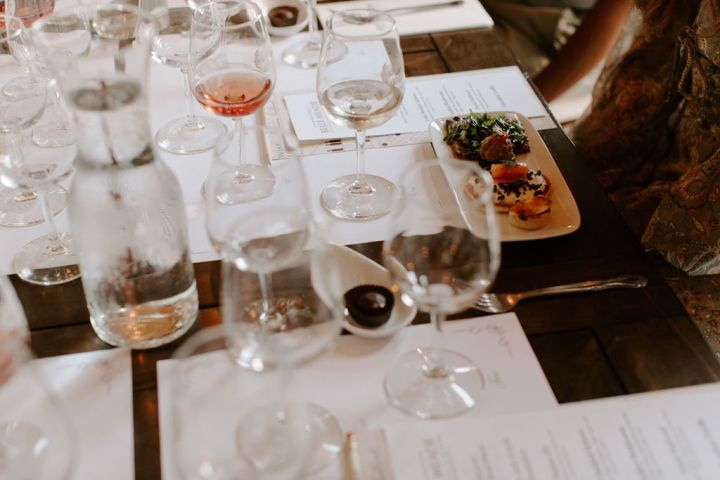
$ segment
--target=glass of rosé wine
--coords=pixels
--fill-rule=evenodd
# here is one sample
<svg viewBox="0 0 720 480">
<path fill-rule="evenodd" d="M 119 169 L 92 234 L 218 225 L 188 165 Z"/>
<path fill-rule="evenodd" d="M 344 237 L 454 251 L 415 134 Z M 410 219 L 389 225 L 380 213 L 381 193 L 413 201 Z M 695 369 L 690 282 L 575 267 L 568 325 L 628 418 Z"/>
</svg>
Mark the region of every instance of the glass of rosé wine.
<svg viewBox="0 0 720 480">
<path fill-rule="evenodd" d="M 239 0 L 205 3 L 195 9 L 192 23 L 188 72 L 191 87 L 196 100 L 207 110 L 217 115 L 233 118 L 234 124 L 234 139 L 239 145 L 239 156 L 237 166 L 233 171 L 229 171 L 225 180 L 216 184 L 216 195 L 227 205 L 263 198 L 271 194 L 276 180 L 267 166 L 257 163 L 251 163 L 243 148 L 243 118 L 252 115 L 266 104 L 272 93 L 276 78 L 273 56 L 267 28 L 261 9 L 253 1 Z"/>
</svg>

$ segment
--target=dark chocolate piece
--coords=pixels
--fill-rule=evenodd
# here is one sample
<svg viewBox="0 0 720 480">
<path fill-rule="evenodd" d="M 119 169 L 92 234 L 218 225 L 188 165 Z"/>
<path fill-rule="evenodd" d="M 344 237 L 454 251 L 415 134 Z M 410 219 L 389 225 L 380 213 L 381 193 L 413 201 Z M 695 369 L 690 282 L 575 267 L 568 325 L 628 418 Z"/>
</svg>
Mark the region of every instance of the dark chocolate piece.
<svg viewBox="0 0 720 480">
<path fill-rule="evenodd" d="M 270 9 L 268 16 L 270 22 L 273 27 L 288 27 L 296 24 L 298 20 L 298 14 L 299 10 L 295 7 L 291 6 L 281 6 Z"/>
<path fill-rule="evenodd" d="M 351 316 L 355 322 L 362 326 L 370 328 L 376 328 L 385 324 L 390 317 L 394 303 L 394 298 L 392 292 L 385 287 L 374 285 L 361 285 L 353 288 L 346 292 L 344 296 L 346 305 Z"/>
</svg>

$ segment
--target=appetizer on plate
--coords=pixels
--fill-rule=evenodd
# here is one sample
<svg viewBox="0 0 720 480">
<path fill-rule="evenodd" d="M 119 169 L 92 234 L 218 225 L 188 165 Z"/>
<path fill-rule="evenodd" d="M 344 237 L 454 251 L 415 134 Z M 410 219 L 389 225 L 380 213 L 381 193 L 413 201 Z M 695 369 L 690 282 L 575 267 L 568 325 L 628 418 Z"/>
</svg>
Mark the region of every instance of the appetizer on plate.
<svg viewBox="0 0 720 480">
<path fill-rule="evenodd" d="M 445 125 L 446 133 L 444 140 L 448 145 L 456 158 L 477 161 L 482 168 L 490 171 L 494 181 L 493 191 L 495 208 L 498 212 L 509 213 L 510 225 L 529 230 L 541 228 L 549 223 L 551 204 L 549 197 L 550 181 L 540 170 L 532 170 L 523 163 L 517 161 L 517 155 L 531 151 L 527 136 L 518 118 L 510 114 L 499 115 L 471 113 L 462 117 L 457 116 L 447 120 Z M 465 185 L 465 193 L 472 198 L 477 198 L 479 181 L 478 177 L 469 177 Z"/>
</svg>

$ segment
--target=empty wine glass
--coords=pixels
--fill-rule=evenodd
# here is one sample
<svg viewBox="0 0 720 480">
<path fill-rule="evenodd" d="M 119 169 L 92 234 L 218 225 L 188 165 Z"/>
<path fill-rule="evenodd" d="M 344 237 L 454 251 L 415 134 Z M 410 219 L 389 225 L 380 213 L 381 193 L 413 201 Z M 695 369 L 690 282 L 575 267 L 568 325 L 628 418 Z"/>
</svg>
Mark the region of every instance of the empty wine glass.
<svg viewBox="0 0 720 480">
<path fill-rule="evenodd" d="M 317 9 L 316 0 L 306 0 L 306 7 L 308 11 L 308 26 L 309 34 L 307 39 L 289 46 L 282 54 L 282 58 L 284 62 L 295 67 L 306 68 L 316 68 L 318 65 L 322 43 L 322 39 L 317 27 Z"/>
<path fill-rule="evenodd" d="M 54 224 L 53 207 L 46 194 L 49 187 L 70 170 L 75 153 L 71 146 L 64 149 L 42 149 L 33 144 L 26 132 L 40 117 L 44 108 L 46 89 L 44 83 L 41 89 L 18 96 L 0 95 L 0 133 L 7 134 L 0 155 L 0 180 L 8 187 L 37 192 L 50 233 L 27 244 L 15 255 L 14 267 L 19 276 L 28 282 L 46 285 L 62 283 L 76 278 L 79 274 L 72 248 L 72 242 L 68 234 L 58 234 Z M 0 32 L 0 50 L 10 51 L 18 45 L 27 42 L 27 32 L 19 24 L 21 20 L 5 15 L 6 28 Z M 22 69 L 14 55 L 1 55 L 0 78 L 12 77 Z"/>
<path fill-rule="evenodd" d="M 261 321 L 265 322 L 269 328 L 287 329 L 288 318 L 276 307 L 287 300 L 274 294 L 272 286 L 272 273 L 296 261 L 301 255 L 308 239 L 311 220 L 305 177 L 301 163 L 299 146 L 294 136 L 280 129 L 257 126 L 245 128 L 244 156 L 264 166 L 273 180 L 273 187 L 270 193 L 262 198 L 238 203 L 227 201 L 228 190 L 226 182 L 235 173 L 239 144 L 227 138 L 215 151 L 210 173 L 206 182 L 206 224 L 208 235 L 217 251 L 227 260 L 235 263 L 238 268 L 258 274 L 263 293 L 259 307 Z"/>
<path fill-rule="evenodd" d="M 180 154 L 193 154 L 206 151 L 216 146 L 220 139 L 227 134 L 227 129 L 221 121 L 208 117 L 197 117 L 193 111 L 194 101 L 188 78 L 188 60 L 193 10 L 187 6 L 168 8 L 167 0 L 141 0 L 141 7 L 155 15 L 160 27 L 152 46 L 152 58 L 160 64 L 178 68 L 183 78 L 186 112 L 185 117 L 172 120 L 159 129 L 155 136 L 155 141 L 160 148 L 171 153 Z"/>
<path fill-rule="evenodd" d="M 223 262 L 221 306 L 223 321 L 230 336 L 230 351 L 238 364 L 253 371 L 264 372 L 278 369 L 288 377 L 283 383 L 289 382 L 290 369 L 320 356 L 340 332 L 344 309 L 343 294 L 340 290 L 339 272 L 340 266 L 336 253 L 328 244 L 321 244 L 306 252 L 294 263 L 273 272 L 274 295 L 284 300 L 277 302 L 277 307 L 287 319 L 281 329 L 263 320 L 259 300 L 264 296 L 264 287 L 259 276 L 240 268 L 233 262 Z M 257 453 L 253 461 L 265 465 L 284 464 L 283 458 L 273 457 L 274 444 L 284 437 L 282 420 L 287 409 L 296 414 L 302 411 L 305 424 L 308 462 L 304 466 L 305 473 L 320 470 L 332 462 L 342 447 L 342 433 L 338 420 L 320 405 L 293 401 L 273 402 L 257 407 L 239 427 L 249 427 L 250 432 L 264 432 L 265 445 L 260 445 L 254 437 L 241 437 L 246 445 L 252 445 Z"/>
<path fill-rule="evenodd" d="M 6 117 L 4 121 L 6 134 L 0 138 L 0 151 L 9 152 L 12 138 L 15 134 L 7 133 L 15 128 L 24 129 L 38 121 L 43 111 L 36 111 L 39 104 L 38 99 L 45 99 L 46 85 L 45 80 L 39 77 L 37 57 L 31 43 L 29 32 L 24 30 L 25 19 L 13 17 L 7 14 L 1 36 L 7 40 L 3 43 L 13 56 L 0 56 L 0 65 L 4 67 L 0 75 L 3 99 L 0 99 L 0 104 L 8 107 L 6 112 L 15 118 Z M 41 223 L 44 219 L 37 192 L 29 190 L 4 189 L 0 194 L 0 226 L 21 227 Z M 47 193 L 52 215 L 56 214 L 63 209 L 66 203 L 66 191 L 60 187 L 55 187 Z M 27 104 L 33 104 L 28 113 L 37 113 L 38 117 L 33 116 L 27 119 L 17 113 Z M 14 110 L 10 105 L 15 105 L 18 110 Z"/>
<path fill-rule="evenodd" d="M 242 0 L 228 0 L 221 2 L 213 2 L 198 6 L 194 12 L 191 37 L 189 78 L 194 96 L 206 110 L 218 115 L 233 118 L 235 127 L 234 138 L 238 145 L 238 156 L 234 170 L 228 171 L 224 188 L 223 201 L 230 204 L 256 199 L 270 194 L 275 180 L 265 166 L 248 162 L 243 150 L 243 118 L 254 113 L 264 106 L 270 97 L 275 83 L 275 71 L 269 36 L 262 11 L 254 2 Z"/>
<path fill-rule="evenodd" d="M 324 110 L 335 123 L 355 130 L 357 143 L 356 173 L 337 178 L 324 188 L 321 195 L 322 204 L 331 214 L 339 218 L 357 220 L 369 220 L 385 216 L 390 210 L 396 188 L 393 183 L 383 177 L 365 174 L 365 130 L 384 124 L 392 117 L 402 102 L 405 80 L 403 59 L 396 27 L 393 18 L 376 10 L 348 10 L 334 13 L 328 22 L 317 73 L 317 94 Z M 368 17 L 367 23 L 357 23 L 357 16 Z M 338 55 L 338 49 L 343 49 L 344 55 Z"/>
<path fill-rule="evenodd" d="M 277 273 L 277 290 L 293 300 L 284 307 L 290 315 L 303 320 L 284 331 L 269 330 L 258 318 L 257 299 L 261 297 L 261 287 L 254 274 L 241 270 L 233 262 L 223 261 L 222 313 L 224 325 L 203 330 L 186 341 L 172 357 L 178 361 L 174 367 L 174 458 L 182 478 L 226 479 L 231 478 L 285 479 L 301 477 L 303 473 L 316 471 L 329 464 L 341 450 L 342 433 L 337 419 L 321 406 L 287 396 L 286 389 L 291 378 L 289 369 L 322 353 L 339 332 L 342 315 L 342 293 L 337 291 L 337 263 L 332 250 L 320 244 Z M 250 368 L 238 368 L 237 363 Z M 248 365 L 238 359 L 250 361 Z"/>
<path fill-rule="evenodd" d="M 15 77 L 4 83 L 2 87 L 2 93 L 9 96 L 20 96 L 36 90 L 38 80 L 31 70 L 34 57 L 29 55 L 31 48 L 29 44 L 22 44 L 23 53 L 16 47 L 12 54 L 18 57 L 22 67 L 22 74 Z M 6 0 L 4 15 L 10 16 L 19 19 L 24 27 L 28 27 L 36 20 L 47 14 L 51 13 L 54 7 L 54 0 Z M 5 27 L 12 29 L 17 28 L 11 23 L 6 22 Z"/>
<path fill-rule="evenodd" d="M 394 215 L 393 232 L 383 245 L 383 262 L 402 291 L 416 303 L 419 309 L 429 313 L 433 324 L 440 332 L 446 315 L 467 309 L 493 282 L 499 265 L 500 249 L 499 237 L 492 200 L 492 179 L 473 162 L 454 160 L 431 161 L 419 162 L 404 173 L 402 187 L 403 198 Z M 484 386 L 482 373 L 472 360 L 447 348 L 421 347 L 400 357 L 389 369 L 385 378 L 385 391 L 391 402 L 405 412 L 423 419 L 456 416 L 474 407 Z M 472 176 L 477 186 L 476 195 L 472 198 L 465 193 L 464 185 Z"/>
<path fill-rule="evenodd" d="M 64 413 L 48 388 L 47 383 L 32 361 L 32 355 L 24 342 L 26 338 L 22 327 L 26 324 L 24 314 L 7 280 L 3 278 L 0 282 L 0 459 L 0 479 L 26 479 L 65 480 L 71 477 L 74 460 L 74 444 L 70 426 Z"/>
<path fill-rule="evenodd" d="M 66 232 L 58 232 L 54 219 L 51 203 L 47 193 L 56 186 L 56 182 L 65 176 L 72 168 L 72 163 L 77 153 L 76 147 L 72 146 L 51 149 L 38 147 L 31 139 L 28 131 L 20 134 L 13 140 L 14 144 L 8 155 L 0 155 L 0 180 L 10 187 L 37 192 L 39 202 L 42 207 L 48 233 L 28 243 L 15 255 L 13 262 L 14 270 L 23 280 L 40 285 L 53 285 L 67 282 L 79 277 L 80 273 L 77 264 L 72 236 Z"/>
</svg>

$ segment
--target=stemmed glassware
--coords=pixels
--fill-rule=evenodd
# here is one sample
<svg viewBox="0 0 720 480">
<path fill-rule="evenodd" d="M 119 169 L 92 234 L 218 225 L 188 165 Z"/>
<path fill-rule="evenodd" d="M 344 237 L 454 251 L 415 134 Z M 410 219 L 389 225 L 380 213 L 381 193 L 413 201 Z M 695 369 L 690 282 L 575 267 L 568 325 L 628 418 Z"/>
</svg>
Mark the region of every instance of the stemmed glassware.
<svg viewBox="0 0 720 480">
<path fill-rule="evenodd" d="M 422 311 L 429 312 L 433 324 L 440 332 L 446 315 L 467 309 L 493 282 L 499 265 L 500 255 L 499 236 L 492 199 L 492 179 L 474 163 L 451 159 L 421 161 L 404 173 L 402 187 L 403 198 L 394 215 L 393 232 L 383 245 L 383 262 L 404 294 L 411 298 Z M 484 386 L 482 373 L 472 360 L 452 350 L 431 346 L 421 347 L 400 357 L 387 372 L 384 385 L 387 396 L 396 407 L 419 418 L 440 418 L 458 415 L 472 408 L 476 403 Z M 463 188 L 470 177 L 475 177 L 476 188 L 471 198 Z"/>
<path fill-rule="evenodd" d="M 396 188 L 393 183 L 383 177 L 365 174 L 365 130 L 382 125 L 392 117 L 402 102 L 405 80 L 403 59 L 395 22 L 392 17 L 376 10 L 348 10 L 333 13 L 326 28 L 317 76 L 317 94 L 324 110 L 335 123 L 355 130 L 357 143 L 356 173 L 337 178 L 323 189 L 321 199 L 323 206 L 333 215 L 339 218 L 355 220 L 369 220 L 385 216 L 390 210 Z M 366 18 L 367 22 L 358 22 L 357 18 Z M 342 56 L 337 53 L 340 49 L 344 51 Z"/>
<path fill-rule="evenodd" d="M 38 145 L 44 147 L 63 147 L 71 145 L 76 141 L 75 131 L 67 119 L 67 112 L 63 105 L 56 85 L 35 48 L 32 44 L 25 45 L 26 57 L 24 61 L 26 71 L 34 70 L 34 75 L 28 75 L 23 79 L 19 79 L 4 86 L 3 92 L 10 95 L 18 94 L 24 90 L 34 88 L 31 82 L 43 82 L 47 83 L 49 91 L 49 104 L 46 110 L 46 114 L 51 120 L 36 126 L 32 132 L 33 141 Z M 24 26 L 29 28 L 35 21 L 51 13 L 54 8 L 55 0 L 7 0 L 7 12 L 23 21 Z M 30 83 L 29 78 L 33 78 Z"/>
<path fill-rule="evenodd" d="M 7 71 L 9 78 L 2 74 L 2 94 L 9 102 L 13 99 L 20 101 L 38 95 L 45 99 L 45 79 L 39 77 L 39 63 L 35 50 L 31 44 L 29 34 L 23 31 L 25 25 L 30 23 L 30 19 L 38 17 L 37 10 L 31 10 L 20 6 L 22 2 L 13 1 L 8 3 L 8 10 L 17 11 L 26 16 L 22 18 L 14 17 L 7 11 L 2 34 L 7 40 L 7 45 L 14 60 L 6 57 L 6 61 L 11 62 L 16 68 Z M 37 192 L 30 190 L 20 190 L 9 188 L 0 192 L 0 226 L 22 227 L 41 223 L 44 219 Z M 46 192 L 52 215 L 56 214 L 65 207 L 67 193 L 62 187 L 56 186 Z M 4 149 L 10 149 L 10 137 L 0 139 Z M 38 118 L 23 127 L 38 122 Z"/>
<path fill-rule="evenodd" d="M 227 129 L 221 121 L 208 117 L 198 117 L 193 112 L 194 102 L 188 79 L 188 61 L 193 10 L 187 6 L 168 8 L 166 0 L 149 0 L 141 2 L 142 8 L 151 12 L 158 21 L 160 29 L 152 44 L 152 59 L 161 64 L 178 68 L 182 75 L 186 100 L 186 113 L 184 117 L 172 120 L 159 129 L 155 137 L 156 144 L 162 149 L 175 154 L 194 154 L 209 150 L 217 144 L 222 136 L 227 135 Z"/>
<path fill-rule="evenodd" d="M 274 329 L 286 329 L 288 320 L 277 308 L 277 303 L 285 300 L 274 297 L 272 285 L 272 273 L 294 263 L 302 253 L 310 233 L 311 219 L 305 177 L 300 161 L 300 152 L 296 137 L 280 129 L 257 126 L 246 128 L 243 155 L 263 166 L 272 182 L 270 192 L 261 198 L 239 202 L 228 201 L 227 180 L 236 171 L 239 143 L 227 138 L 215 151 L 210 173 L 205 183 L 206 213 L 206 224 L 208 235 L 215 249 L 227 260 L 234 263 L 240 269 L 256 273 L 262 288 L 259 320 Z"/>
<path fill-rule="evenodd" d="M 14 267 L 19 276 L 28 282 L 47 285 L 67 282 L 79 276 L 70 235 L 58 233 L 54 224 L 53 207 L 46 195 L 48 188 L 70 171 L 74 154 L 73 149 L 42 149 L 32 143 L 25 131 L 39 119 L 44 109 L 46 88 L 45 83 L 38 82 L 36 91 L 17 96 L 0 95 L 0 133 L 7 134 L 3 153 L 0 157 L 0 179 L 5 186 L 22 190 L 37 192 L 50 233 L 27 244 L 15 255 Z M 0 50 L 11 51 L 19 45 L 27 45 L 29 41 L 20 20 L 10 16 L 4 16 L 6 28 L 0 34 Z M 15 56 L 7 55 L 3 59 L 2 75 L 12 77 L 22 69 Z"/>
<path fill-rule="evenodd" d="M 322 39 L 317 27 L 317 4 L 316 0 L 306 0 L 308 12 L 308 26 L 309 34 L 307 39 L 289 46 L 282 54 L 282 58 L 284 62 L 295 67 L 306 68 L 314 68 L 318 66 L 322 43 Z"/>
<path fill-rule="evenodd" d="M 254 2 L 243 0 L 229 0 L 201 5 L 194 10 L 191 36 L 189 78 L 194 96 L 206 110 L 221 116 L 229 117 L 234 120 L 234 140 L 238 145 L 238 158 L 234 169 L 228 172 L 223 181 L 216 184 L 216 194 L 222 189 L 222 201 L 229 204 L 261 198 L 271 193 L 275 179 L 265 166 L 248 162 L 243 150 L 243 118 L 253 114 L 266 104 L 274 88 L 276 77 L 270 40 L 262 11 Z"/>
<path fill-rule="evenodd" d="M 1 278 L 0 283 L 0 459 L 0 478 L 20 479 L 66 480 L 71 477 L 74 461 L 74 444 L 70 424 L 49 389 L 45 380 L 32 362 L 32 354 L 24 343 L 25 339 L 23 326 L 17 323 L 25 324 L 25 316 L 7 279 Z"/>
<path fill-rule="evenodd" d="M 305 474 L 317 471 L 329 465 L 341 450 L 342 431 L 336 418 L 319 405 L 288 397 L 285 391 L 291 378 L 288 370 L 321 354 L 340 331 L 343 307 L 341 293 L 337 291 L 337 262 L 327 245 L 319 245 L 276 273 L 278 292 L 294 300 L 283 307 L 296 320 L 284 330 L 273 329 L 258 319 L 257 301 L 262 289 L 254 274 L 241 270 L 234 262 L 223 261 L 222 304 L 223 325 L 203 330 L 189 339 L 175 354 L 174 428 L 175 464 L 183 478 L 252 478 L 275 479 L 300 478 Z M 238 363 L 248 368 L 238 368 Z"/>
</svg>

